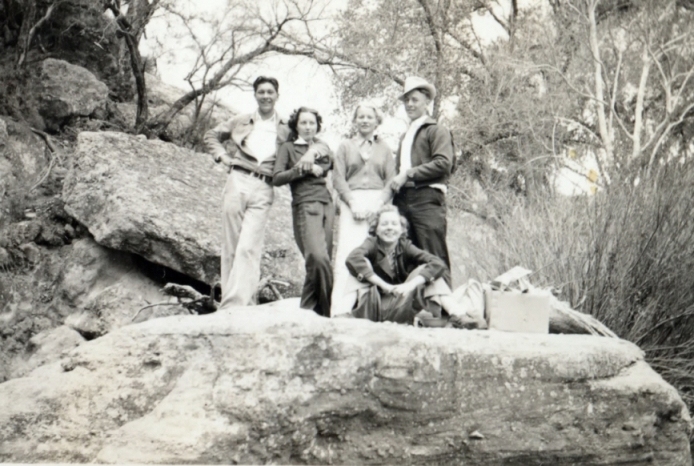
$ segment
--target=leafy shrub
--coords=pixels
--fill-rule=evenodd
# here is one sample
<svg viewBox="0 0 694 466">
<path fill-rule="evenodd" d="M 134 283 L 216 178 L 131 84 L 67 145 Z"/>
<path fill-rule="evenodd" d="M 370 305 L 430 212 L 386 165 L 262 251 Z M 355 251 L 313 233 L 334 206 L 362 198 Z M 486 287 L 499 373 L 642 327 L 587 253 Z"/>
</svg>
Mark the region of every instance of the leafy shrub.
<svg viewBox="0 0 694 466">
<path fill-rule="evenodd" d="M 694 270 L 694 199 L 690 190 L 694 180 L 694 162 L 668 164 L 648 178 L 615 180 L 608 189 L 595 195 L 569 198 L 549 195 L 532 199 L 509 195 L 503 197 L 505 206 L 496 226 L 492 241 L 484 237 L 485 245 L 475 243 L 479 238 L 470 237 L 470 249 L 482 279 L 487 279 L 517 264 L 535 271 L 531 279 L 537 285 L 554 287 L 561 298 L 570 302 L 573 307 L 596 317 L 622 337 L 637 344 L 645 351 L 647 360 L 666 380 L 677 387 L 690 408 L 694 408 Z"/>
</svg>

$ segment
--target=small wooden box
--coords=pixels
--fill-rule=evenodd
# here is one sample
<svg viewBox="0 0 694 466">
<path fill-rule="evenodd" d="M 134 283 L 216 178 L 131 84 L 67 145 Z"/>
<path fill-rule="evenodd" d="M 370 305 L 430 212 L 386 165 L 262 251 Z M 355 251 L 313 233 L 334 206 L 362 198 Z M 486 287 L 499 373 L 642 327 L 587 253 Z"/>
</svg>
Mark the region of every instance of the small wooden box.
<svg viewBox="0 0 694 466">
<path fill-rule="evenodd" d="M 540 293 L 523 293 L 516 291 L 485 290 L 485 316 L 489 328 L 509 332 L 542 333 L 549 333 L 550 298 L 548 294 Z"/>
</svg>

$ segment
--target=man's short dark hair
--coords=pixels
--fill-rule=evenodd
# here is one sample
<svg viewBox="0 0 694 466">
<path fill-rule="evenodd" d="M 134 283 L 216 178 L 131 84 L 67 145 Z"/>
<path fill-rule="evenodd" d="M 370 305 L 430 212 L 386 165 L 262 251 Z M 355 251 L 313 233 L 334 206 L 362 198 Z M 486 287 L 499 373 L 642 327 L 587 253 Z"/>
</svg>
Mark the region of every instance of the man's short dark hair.
<svg viewBox="0 0 694 466">
<path fill-rule="evenodd" d="M 265 83 L 269 83 L 274 87 L 276 92 L 279 92 L 279 84 L 276 78 L 263 76 L 258 76 L 254 82 L 253 85 L 254 92 L 257 92 L 259 86 Z"/>
</svg>

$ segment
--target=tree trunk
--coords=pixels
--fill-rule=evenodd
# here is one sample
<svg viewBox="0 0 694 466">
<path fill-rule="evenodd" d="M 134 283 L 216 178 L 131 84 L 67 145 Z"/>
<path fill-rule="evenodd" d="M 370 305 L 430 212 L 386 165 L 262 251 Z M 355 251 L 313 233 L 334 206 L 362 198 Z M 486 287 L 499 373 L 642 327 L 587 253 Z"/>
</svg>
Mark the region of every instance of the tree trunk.
<svg viewBox="0 0 694 466">
<path fill-rule="evenodd" d="M 595 11 L 599 0 L 596 0 L 589 5 L 588 10 L 590 34 L 590 46 L 594 62 L 594 86 L 598 120 L 599 131 L 604 148 L 606 152 L 607 160 L 613 161 L 613 150 L 612 135 L 609 127 L 608 128 L 605 110 L 604 91 L 604 84 L 602 76 L 602 62 L 600 56 L 600 52 L 597 31 L 597 21 Z"/>
<path fill-rule="evenodd" d="M 26 0 L 23 8 L 24 12 L 18 40 L 18 55 L 16 63 L 16 68 L 21 68 L 25 61 L 27 55 L 34 30 L 34 23 L 37 9 L 35 0 Z"/>
<path fill-rule="evenodd" d="M 148 9 L 143 11 L 137 11 L 139 3 L 131 4 L 132 12 L 134 19 L 135 26 L 120 12 L 120 3 L 112 1 L 105 6 L 112 11 L 115 17 L 119 29 L 118 33 L 124 40 L 129 52 L 131 68 L 136 83 L 137 97 L 137 109 L 135 127 L 137 133 L 142 132 L 149 117 L 148 108 L 147 91 L 144 73 L 144 67 L 139 49 L 139 40 L 150 17 L 158 3 L 158 0 L 153 1 L 150 5 L 146 0 L 142 0 Z"/>
<path fill-rule="evenodd" d="M 632 160 L 636 160 L 640 156 L 641 150 L 641 135 L 643 123 L 643 112 L 646 89 L 651 62 L 648 50 L 648 45 L 646 42 L 643 47 L 642 59 L 643 63 L 641 76 L 637 95 L 636 106 L 634 113 L 633 144 L 632 151 Z"/>
<path fill-rule="evenodd" d="M 149 116 L 148 111 L 148 107 L 147 90 L 144 73 L 144 68 L 139 50 L 138 44 L 133 36 L 125 31 L 124 39 L 129 50 L 132 71 L 135 78 L 138 98 L 137 103 L 137 109 L 135 127 L 137 133 L 141 132 Z"/>
</svg>

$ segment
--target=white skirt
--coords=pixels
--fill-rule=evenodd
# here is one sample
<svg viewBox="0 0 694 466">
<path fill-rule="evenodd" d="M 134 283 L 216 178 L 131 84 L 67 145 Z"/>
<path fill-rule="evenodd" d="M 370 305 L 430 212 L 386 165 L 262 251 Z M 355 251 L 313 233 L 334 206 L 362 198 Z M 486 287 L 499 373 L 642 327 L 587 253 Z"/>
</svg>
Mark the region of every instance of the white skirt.
<svg viewBox="0 0 694 466">
<path fill-rule="evenodd" d="M 364 286 L 369 286 L 371 283 L 361 283 L 349 273 L 345 263 L 349 253 L 362 244 L 368 236 L 368 220 L 354 221 L 352 211 L 346 203 L 340 200 L 340 209 L 337 245 L 334 266 L 334 281 L 331 302 L 331 315 L 334 316 L 350 312 L 354 303 L 355 295 L 351 295 L 355 290 Z M 375 212 L 383 205 L 383 190 L 379 189 L 352 191 L 353 203 L 358 210 Z"/>
</svg>

